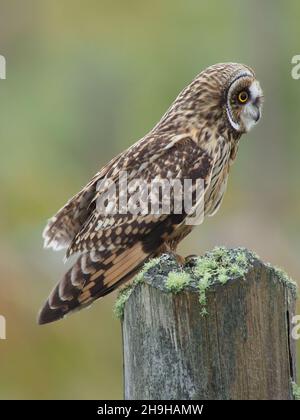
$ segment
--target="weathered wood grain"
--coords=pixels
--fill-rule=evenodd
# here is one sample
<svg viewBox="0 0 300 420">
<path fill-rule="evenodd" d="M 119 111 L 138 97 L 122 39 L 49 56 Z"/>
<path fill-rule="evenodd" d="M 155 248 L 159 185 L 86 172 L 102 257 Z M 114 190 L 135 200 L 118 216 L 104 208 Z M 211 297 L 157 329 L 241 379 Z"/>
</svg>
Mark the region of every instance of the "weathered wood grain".
<svg viewBox="0 0 300 420">
<path fill-rule="evenodd" d="M 150 270 L 151 275 L 146 275 L 143 283 L 137 285 L 126 303 L 122 325 L 124 353 L 124 387 L 125 399 L 146 399 L 150 400 L 181 399 L 293 399 L 291 380 L 295 381 L 296 371 L 295 343 L 290 337 L 291 320 L 295 310 L 295 291 L 292 285 L 285 282 L 275 270 L 256 259 L 251 264 L 243 277 L 230 279 L 226 284 L 215 283 L 206 290 L 208 315 L 201 315 L 196 284 L 190 285 L 178 294 L 171 293 L 166 288 L 161 274 L 156 278 L 155 269 Z"/>
</svg>

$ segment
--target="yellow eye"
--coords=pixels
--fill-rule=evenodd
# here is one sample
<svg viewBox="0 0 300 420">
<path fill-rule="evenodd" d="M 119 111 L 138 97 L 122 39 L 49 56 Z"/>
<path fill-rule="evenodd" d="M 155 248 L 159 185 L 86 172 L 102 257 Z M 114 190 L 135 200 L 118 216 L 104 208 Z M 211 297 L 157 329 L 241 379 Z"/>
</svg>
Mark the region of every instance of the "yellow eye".
<svg viewBox="0 0 300 420">
<path fill-rule="evenodd" d="M 243 104 L 246 103 L 249 97 L 248 92 L 246 91 L 241 91 L 238 95 L 238 101 Z"/>
</svg>

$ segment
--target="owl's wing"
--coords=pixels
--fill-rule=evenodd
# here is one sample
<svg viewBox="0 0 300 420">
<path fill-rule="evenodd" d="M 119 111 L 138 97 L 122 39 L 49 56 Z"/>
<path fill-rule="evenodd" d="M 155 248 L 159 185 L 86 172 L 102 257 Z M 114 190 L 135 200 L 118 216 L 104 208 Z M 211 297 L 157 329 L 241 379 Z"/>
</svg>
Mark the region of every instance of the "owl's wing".
<svg viewBox="0 0 300 420">
<path fill-rule="evenodd" d="M 133 207 L 135 198 L 148 200 L 144 215 L 140 211 L 135 214 L 127 210 L 124 215 L 118 211 L 114 214 L 106 214 L 98 211 L 97 200 L 103 203 L 107 199 L 110 182 L 100 184 L 93 200 L 94 209 L 90 214 L 84 225 L 71 242 L 67 252 L 67 257 L 77 252 L 114 250 L 127 247 L 146 237 L 160 224 L 166 220 L 170 214 L 174 213 L 175 201 L 183 208 L 182 197 L 173 197 L 174 189 L 169 189 L 170 197 L 164 197 L 160 194 L 152 194 L 148 197 L 140 197 L 141 191 L 137 188 L 146 186 L 147 192 L 152 191 L 151 183 L 155 177 L 155 181 L 174 180 L 179 181 L 182 188 L 186 179 L 193 181 L 200 178 L 204 181 L 203 192 L 208 185 L 212 168 L 212 158 L 190 138 L 184 138 L 167 150 L 160 151 L 156 158 L 152 157 L 147 161 L 134 160 L 134 165 L 130 160 L 126 165 L 122 165 L 122 170 L 126 175 L 126 180 L 129 187 L 127 193 L 127 203 Z M 120 207 L 119 197 L 121 188 L 119 177 L 112 176 L 115 183 L 114 194 L 115 199 L 110 198 L 116 205 L 116 211 Z M 150 211 L 150 204 L 152 208 L 156 199 L 156 208 L 162 209 L 164 204 L 165 214 L 156 214 Z M 183 211 L 181 217 L 182 221 L 186 216 Z M 169 199 L 166 206 L 167 198 Z"/>
<path fill-rule="evenodd" d="M 138 214 L 112 215 L 105 218 L 107 225 L 103 224 L 103 217 L 95 207 L 89 218 L 75 237 L 71 244 L 70 252 L 82 252 L 77 261 L 55 288 L 49 297 L 40 314 L 39 323 L 51 322 L 62 317 L 69 312 L 91 304 L 91 302 L 115 289 L 121 283 L 129 279 L 141 266 L 147 259 L 155 254 L 160 246 L 168 239 L 180 224 L 184 222 L 186 215 L 184 211 L 179 214 L 150 214 L 144 215 Z M 140 177 L 147 182 L 153 178 L 154 174 L 162 179 L 203 179 L 205 190 L 209 184 L 214 162 L 214 158 L 202 149 L 190 138 L 181 138 L 169 148 L 160 149 L 155 158 L 153 154 L 144 159 L 127 160 L 125 165 L 123 160 L 122 170 L 128 169 L 128 179 L 136 177 L 136 170 L 140 169 Z M 113 169 L 110 175 L 114 175 Z M 101 226 L 97 231 L 97 225 Z"/>
<path fill-rule="evenodd" d="M 44 244 L 44 248 L 51 248 L 58 250 L 70 247 L 70 244 L 87 223 L 94 214 L 96 204 L 96 200 L 100 193 L 97 186 L 100 181 L 108 178 L 112 181 L 117 178 L 120 171 L 124 171 L 132 173 L 137 172 L 148 162 L 153 162 L 160 156 L 173 147 L 183 136 L 173 136 L 171 140 L 169 134 L 157 136 L 154 135 L 145 137 L 125 151 L 118 155 L 99 171 L 84 188 L 67 202 L 48 222 L 43 232 Z"/>
</svg>

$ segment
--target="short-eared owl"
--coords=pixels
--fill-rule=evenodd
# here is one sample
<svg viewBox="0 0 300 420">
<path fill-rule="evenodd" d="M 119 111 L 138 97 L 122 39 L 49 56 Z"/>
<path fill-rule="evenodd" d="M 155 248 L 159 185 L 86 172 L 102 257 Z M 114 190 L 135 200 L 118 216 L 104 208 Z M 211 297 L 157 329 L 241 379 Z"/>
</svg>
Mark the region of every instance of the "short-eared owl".
<svg viewBox="0 0 300 420">
<path fill-rule="evenodd" d="M 53 290 L 39 315 L 39 324 L 47 323 L 57 320 L 70 312 L 91 304 L 94 300 L 107 294 L 132 277 L 147 259 L 166 251 L 175 252 L 178 244 L 191 230 L 193 226 L 186 223 L 187 212 L 175 213 L 171 207 L 170 214 L 117 213 L 109 215 L 100 212 L 95 202 L 106 194 L 107 185 L 104 180 L 113 180 L 120 190 L 119 172 L 126 172 L 128 181 L 138 178 L 149 184 L 153 178 L 188 180 L 202 179 L 204 186 L 204 215 L 213 215 L 219 207 L 225 190 L 230 167 L 235 159 L 241 135 L 249 131 L 260 119 L 263 95 L 261 88 L 252 69 L 245 65 L 234 63 L 215 64 L 201 72 L 179 95 L 155 127 L 146 135 L 131 147 L 113 159 L 92 178 L 90 182 L 63 207 L 48 223 L 44 232 L 45 246 L 56 249 L 67 248 L 66 255 L 78 254 L 78 259 Z"/>
</svg>

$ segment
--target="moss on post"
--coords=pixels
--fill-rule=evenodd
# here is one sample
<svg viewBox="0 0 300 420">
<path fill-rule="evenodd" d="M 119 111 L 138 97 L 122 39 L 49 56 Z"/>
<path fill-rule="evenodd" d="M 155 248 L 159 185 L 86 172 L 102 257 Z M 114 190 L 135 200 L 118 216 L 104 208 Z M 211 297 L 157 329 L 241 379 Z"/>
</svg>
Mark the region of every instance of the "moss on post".
<svg viewBox="0 0 300 420">
<path fill-rule="evenodd" d="M 295 400 L 300 400 L 300 386 L 296 384 L 298 383 L 292 382 L 293 395 Z"/>
</svg>

